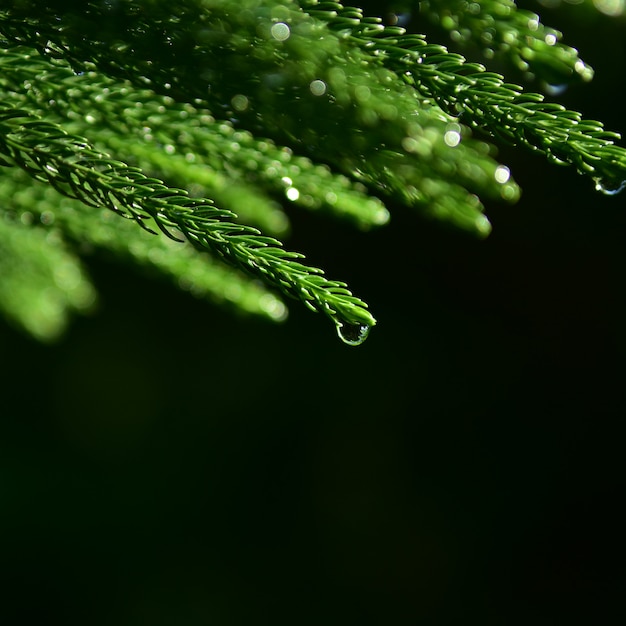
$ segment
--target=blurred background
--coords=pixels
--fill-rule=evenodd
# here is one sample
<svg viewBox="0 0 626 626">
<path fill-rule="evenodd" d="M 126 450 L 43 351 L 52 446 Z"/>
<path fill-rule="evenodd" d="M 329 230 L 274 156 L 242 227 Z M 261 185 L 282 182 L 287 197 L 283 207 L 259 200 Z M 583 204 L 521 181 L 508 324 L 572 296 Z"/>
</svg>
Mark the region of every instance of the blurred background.
<svg viewBox="0 0 626 626">
<path fill-rule="evenodd" d="M 516 206 L 489 206 L 494 232 L 485 242 L 425 221 L 398 206 L 388 227 L 367 235 L 311 215 L 294 213 L 291 245 L 369 302 L 379 322 L 363 347 L 348 347 L 338 340 L 330 323 L 293 303 L 287 323 L 273 326 L 228 315 L 161 282 L 103 258 L 92 258 L 89 267 L 101 294 L 99 311 L 79 320 L 56 346 L 40 345 L 0 323 L 0 622 L 10 624 L 171 625 L 388 625 L 623 623 L 626 578 L 624 441 L 626 329 L 626 195 L 611 197 L 596 194 L 590 181 L 524 151 L 499 150 L 525 194 Z M 548 8 L 527 3 L 597 70 L 593 84 L 569 87 L 558 100 L 624 134 L 626 24 L 617 4 L 613 18 L 588 4 L 551 4 Z"/>
</svg>

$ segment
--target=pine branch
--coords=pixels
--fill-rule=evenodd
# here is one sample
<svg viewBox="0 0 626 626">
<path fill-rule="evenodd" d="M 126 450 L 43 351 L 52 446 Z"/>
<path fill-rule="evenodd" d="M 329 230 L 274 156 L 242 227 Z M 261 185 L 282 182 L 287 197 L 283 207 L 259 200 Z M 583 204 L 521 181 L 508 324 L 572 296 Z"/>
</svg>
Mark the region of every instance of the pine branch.
<svg viewBox="0 0 626 626">
<path fill-rule="evenodd" d="M 188 245 L 183 245 L 165 237 L 156 237 L 136 227 L 131 220 L 123 220 L 106 210 L 97 210 L 69 197 L 63 196 L 50 186 L 30 179 L 21 169 L 13 168 L 0 177 L 0 195 L 4 200 L 1 212 L 9 223 L 18 223 L 24 226 L 24 238 L 33 230 L 34 237 L 61 242 L 61 237 L 83 253 L 96 249 L 111 252 L 120 258 L 156 271 L 170 278 L 180 287 L 196 296 L 220 305 L 226 305 L 238 312 L 260 316 L 275 321 L 283 321 L 288 312 L 281 300 L 261 286 L 258 282 L 247 277 L 237 270 L 222 263 Z M 38 326 L 35 334 L 54 340 L 58 334 L 45 326 Z M 6 299 L 13 298 L 14 291 L 7 290 Z M 22 255 L 33 247 L 22 248 Z M 3 307 L 11 310 L 13 305 Z M 33 309 L 39 309 L 30 302 Z M 27 328 L 32 331 L 32 324 Z"/>
<path fill-rule="evenodd" d="M 426 43 L 424 36 L 404 34 L 403 28 L 383 26 L 379 18 L 363 18 L 360 9 L 346 8 L 335 2 L 323 2 L 323 10 L 317 8 L 319 3 L 309 0 L 300 0 L 304 10 L 321 19 L 326 19 L 332 28 L 344 33 L 366 50 L 371 50 L 385 65 L 427 97 L 431 98 L 451 114 L 455 113 L 463 123 L 486 132 L 504 142 L 513 145 L 522 145 L 546 156 L 552 163 L 575 166 L 578 172 L 592 178 L 598 190 L 612 195 L 622 189 L 626 180 L 626 150 L 613 142 L 621 137 L 616 133 L 605 130 L 600 122 L 585 120 L 579 112 L 569 110 L 559 104 L 545 102 L 543 95 L 525 92 L 521 86 L 505 83 L 502 76 L 485 70 L 483 65 L 468 62 L 460 55 L 448 52 L 445 47 Z"/>
<path fill-rule="evenodd" d="M 303 255 L 283 250 L 275 239 L 262 236 L 255 229 L 229 221 L 233 214 L 217 208 L 208 200 L 192 199 L 182 190 L 168 188 L 159 181 L 145 176 L 137 169 L 113 160 L 94 150 L 83 140 L 69 135 L 56 126 L 45 122 L 26 112 L 0 105 L 0 153 L 6 157 L 5 165 L 17 165 L 38 180 L 46 181 L 61 193 L 78 199 L 90 206 L 105 207 L 133 219 L 148 231 L 152 223 L 171 238 L 173 229 L 179 229 L 193 245 L 210 250 L 235 265 L 277 287 L 284 293 L 302 301 L 311 310 L 322 312 L 335 322 L 339 331 L 360 337 L 375 323 L 365 304 L 351 294 L 343 283 L 326 279 L 321 270 L 305 266 L 297 261 Z"/>
<path fill-rule="evenodd" d="M 483 234 L 490 229 L 476 195 L 514 201 L 520 193 L 512 180 L 502 184 L 499 167 L 488 155 L 486 144 L 466 137 L 452 152 L 444 137 L 462 138 L 454 119 L 426 103 L 370 57 L 328 30 L 324 24 L 299 10 L 293 2 L 280 3 L 273 15 L 256 2 L 227 0 L 216 5 L 202 0 L 188 0 L 176 4 L 169 15 L 161 4 L 150 14 L 151 36 L 146 36 L 144 5 L 119 1 L 113 16 L 102 3 L 86 2 L 68 9 L 65 3 L 49 2 L 44 14 L 34 18 L 28 3 L 0 14 L 0 32 L 11 42 L 35 46 L 43 55 L 67 59 L 78 72 L 96 67 L 108 75 L 125 77 L 137 87 L 148 86 L 181 102 L 201 102 L 224 118 L 235 117 L 238 125 L 256 134 L 261 127 L 277 142 L 359 180 L 378 193 L 391 196 L 442 219 L 447 219 Z M 232 103 L 243 96 L 249 105 L 236 111 Z M 169 46 L 156 46 L 152 37 L 156 35 Z M 115 38 L 109 33 L 115 23 Z M 119 22 L 126 26 L 120 33 Z"/>
<path fill-rule="evenodd" d="M 256 137 L 245 131 L 235 129 L 231 122 L 217 121 L 210 112 L 187 104 L 177 104 L 171 97 L 158 95 L 148 89 L 133 89 L 129 83 L 112 81 L 93 72 L 76 74 L 65 64 L 45 62 L 30 48 L 0 51 L 0 65 L 5 71 L 0 77 L 0 87 L 23 99 L 25 107 L 36 107 L 35 112 L 60 124 L 75 135 L 87 136 L 99 149 L 117 151 L 145 172 L 163 177 L 168 183 L 185 188 L 194 195 L 209 197 L 236 214 L 241 222 L 259 226 L 263 231 L 283 236 L 288 229 L 288 217 L 265 194 L 285 198 L 302 208 L 323 210 L 334 216 L 348 220 L 365 229 L 385 224 L 390 216 L 380 199 L 367 195 L 363 186 L 293 153 L 289 148 L 276 146 L 270 139 Z"/>
<path fill-rule="evenodd" d="M 482 49 L 487 58 L 502 57 L 530 76 L 537 76 L 552 86 L 577 80 L 590 81 L 593 77 L 593 69 L 581 60 L 576 49 L 561 43 L 562 33 L 543 24 L 537 14 L 518 8 L 512 0 L 477 0 L 470 2 L 463 0 L 427 0 L 420 3 L 420 12 L 449 32 L 453 41 L 463 44 L 473 43 Z"/>
<path fill-rule="evenodd" d="M 367 228 L 387 222 L 386 198 L 484 235 L 490 229 L 480 198 L 516 201 L 520 193 L 507 167 L 492 160 L 493 147 L 471 135 L 474 128 L 509 144 L 526 146 L 558 164 L 572 164 L 608 194 L 625 186 L 626 152 L 615 144 L 619 136 L 557 104 L 552 104 L 440 46 L 338 3 L 309 0 L 184 0 L 170 4 L 155 0 L 100 2 L 93 0 L 15 0 L 0 7 L 0 152 L 9 166 L 15 165 L 50 188 L 37 185 L 21 194 L 19 174 L 0 181 L 0 192 L 13 199 L 1 211 L 0 246 L 5 244 L 7 260 L 16 255 L 3 239 L 26 237 L 29 212 L 20 197 L 44 207 L 57 206 L 58 223 L 68 238 L 107 247 L 176 277 L 200 267 L 200 253 L 171 253 L 166 238 L 134 238 L 127 227 L 134 221 L 151 233 L 159 230 L 175 240 L 184 239 L 332 319 L 346 343 L 361 343 L 374 321 L 365 304 L 351 294 L 344 283 L 326 279 L 321 270 L 301 264 L 302 254 L 286 251 L 279 242 L 250 226 L 257 223 L 266 233 L 283 235 L 290 225 L 281 204 L 321 209 Z M 473 42 L 551 83 L 592 77 L 574 49 L 561 44 L 559 32 L 543 26 L 533 14 L 518 10 L 511 0 L 432 0 L 425 6 L 460 43 Z M 117 233 L 102 226 L 100 210 L 76 209 L 78 201 L 96 209 L 105 208 L 131 219 Z M 58 248 L 43 246 L 40 258 L 24 243 L 25 261 L 48 273 Z M 225 285 L 206 276 L 193 281 L 193 289 L 214 298 Z M 279 319 L 285 311 L 276 299 L 265 313 Z M 62 311 L 81 307 L 66 293 Z M 256 294 L 250 307 L 259 307 L 263 295 Z M 58 201 L 56 191 L 77 200 Z M 35 227 L 32 242 L 44 231 Z"/>
</svg>

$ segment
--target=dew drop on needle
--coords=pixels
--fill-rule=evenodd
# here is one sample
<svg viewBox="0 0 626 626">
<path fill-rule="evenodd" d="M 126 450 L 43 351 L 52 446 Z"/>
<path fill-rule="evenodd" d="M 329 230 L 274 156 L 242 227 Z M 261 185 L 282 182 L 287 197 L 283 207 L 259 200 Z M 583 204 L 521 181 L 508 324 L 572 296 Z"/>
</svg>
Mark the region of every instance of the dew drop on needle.
<svg viewBox="0 0 626 626">
<path fill-rule="evenodd" d="M 595 189 L 600 192 L 606 195 L 615 195 L 620 193 L 626 186 L 626 181 L 616 182 L 614 181 L 608 182 L 598 178 L 595 181 Z"/>
<path fill-rule="evenodd" d="M 369 325 L 357 323 L 355 324 L 347 324 L 337 323 L 337 332 L 340 339 L 348 345 L 356 346 L 362 344 L 367 338 L 371 328 Z"/>
</svg>

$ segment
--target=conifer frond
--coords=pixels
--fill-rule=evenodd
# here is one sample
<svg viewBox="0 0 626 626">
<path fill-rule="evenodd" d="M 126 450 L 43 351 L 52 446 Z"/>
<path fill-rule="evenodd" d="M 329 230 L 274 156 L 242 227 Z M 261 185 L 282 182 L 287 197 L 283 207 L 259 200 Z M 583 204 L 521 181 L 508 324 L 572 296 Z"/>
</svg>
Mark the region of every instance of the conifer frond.
<svg viewBox="0 0 626 626">
<path fill-rule="evenodd" d="M 182 245 L 165 237 L 156 237 L 136 227 L 131 220 L 120 219 L 108 210 L 97 210 L 69 197 L 61 195 L 49 185 L 30 180 L 25 172 L 13 167 L 0 178 L 0 195 L 4 200 L 1 212 L 9 223 L 19 223 L 30 227 L 24 230 L 24 237 L 32 230 L 37 230 L 37 241 L 44 235 L 55 242 L 60 242 L 62 238 L 83 254 L 96 249 L 110 252 L 119 258 L 156 271 L 170 278 L 180 287 L 198 297 L 243 313 L 261 316 L 274 321 L 283 321 L 288 312 L 282 301 L 258 282 L 186 244 Z M 37 329 L 37 335 L 54 338 L 55 334 L 45 327 Z"/>
<path fill-rule="evenodd" d="M 520 193 L 513 181 L 501 182 L 499 164 L 492 160 L 485 143 L 466 137 L 461 143 L 454 139 L 455 151 L 445 142 L 446 132 L 459 139 L 463 133 L 453 116 L 444 115 L 439 107 L 430 106 L 384 67 L 371 64 L 371 56 L 330 31 L 324 23 L 301 11 L 293 1 L 267 5 L 250 0 L 225 0 L 217 4 L 199 0 L 188 0 L 173 5 L 169 16 L 161 3 L 148 19 L 167 46 L 156 46 L 145 30 L 145 15 L 133 3 L 117 2 L 113 16 L 104 4 L 87 2 L 69 10 L 64 3 L 50 2 L 40 19 L 28 7 L 0 13 L 0 31 L 10 43 L 35 46 L 45 57 L 67 59 L 77 71 L 99 70 L 110 75 L 124 77 L 139 88 L 147 86 L 178 101 L 204 105 L 220 118 L 235 118 L 238 126 L 256 134 L 261 127 L 273 140 L 361 182 L 380 195 L 390 195 L 407 204 L 420 206 L 424 212 L 484 234 L 490 230 L 477 195 L 514 201 Z M 113 24 L 125 23 L 125 31 L 114 30 L 115 40 L 106 39 Z M 247 106 L 238 111 L 233 103 L 244 96 Z"/>
<path fill-rule="evenodd" d="M 362 301 L 354 297 L 343 283 L 326 279 L 321 270 L 301 264 L 302 254 L 287 251 L 269 235 L 284 236 L 290 227 L 286 211 L 293 204 L 345 218 L 364 229 L 384 224 L 389 216 L 384 202 L 395 201 L 484 236 L 491 229 L 481 200 L 517 201 L 520 192 L 507 167 L 494 160 L 495 148 L 472 132 L 477 129 L 505 143 L 527 146 L 555 163 L 573 165 L 609 194 L 626 186 L 626 150 L 614 144 L 619 136 L 536 93 L 530 93 L 441 46 L 339 3 L 304 0 L 184 0 L 168 4 L 159 0 L 48 0 L 16 0 L 0 6 L 0 159 L 44 183 L 19 192 L 20 175 L 3 177 L 0 194 L 12 199 L 0 213 L 4 237 L 19 242 L 38 213 L 19 203 L 24 197 L 41 208 L 57 206 L 57 224 L 67 239 L 102 246 L 181 279 L 196 293 L 237 303 L 241 308 L 280 319 L 286 311 L 280 301 L 238 276 L 240 270 L 331 318 L 346 343 L 360 344 L 375 321 Z M 518 10 L 513 0 L 430 0 L 421 4 L 460 43 L 478 44 L 488 53 L 508 57 L 518 68 L 551 84 L 592 77 L 575 49 L 562 45 L 560 32 L 543 26 L 534 13 Z M 71 254 L 69 248 L 48 244 L 28 262 L 45 276 L 54 258 Z M 131 219 L 150 232 L 159 231 L 192 244 L 176 247 L 163 238 L 133 235 Z M 104 207 L 130 219 L 114 231 L 102 213 Z M 209 251 L 239 270 L 214 267 L 196 250 Z M 57 320 L 82 303 L 67 294 Z M 32 241 L 39 241 L 46 229 L 37 228 Z M 226 283 L 240 296 L 229 298 Z M 57 191 L 76 200 L 58 200 Z"/>
<path fill-rule="evenodd" d="M 60 123 L 71 133 L 89 137 L 96 147 L 123 154 L 130 164 L 139 166 L 144 172 L 162 177 L 167 183 L 187 189 L 192 195 L 211 198 L 223 207 L 233 211 L 241 222 L 259 226 L 264 232 L 283 236 L 289 228 L 288 218 L 277 203 L 268 197 L 282 198 L 306 209 L 319 209 L 352 222 L 364 229 L 382 225 L 389 220 L 388 211 L 378 198 L 368 195 L 363 186 L 305 157 L 295 155 L 290 148 L 277 146 L 271 139 L 256 137 L 246 131 L 235 129 L 231 122 L 215 119 L 208 110 L 175 102 L 170 96 L 160 96 L 147 89 L 135 89 L 127 82 L 113 81 L 94 72 L 75 74 L 66 64 L 45 62 L 33 49 L 21 48 L 0 51 L 0 66 L 6 70 L 0 77 L 0 85 L 15 98 L 21 97 L 41 115 Z"/>
<path fill-rule="evenodd" d="M 562 43 L 562 33 L 543 24 L 536 13 L 519 9 L 513 0 L 427 0 L 420 3 L 420 12 L 449 32 L 453 41 L 464 44 L 473 43 L 482 49 L 488 59 L 497 56 L 505 58 L 516 67 L 529 75 L 541 79 L 551 86 L 579 80 L 590 81 L 593 77 L 593 69 L 581 60 L 577 50 Z"/>
<path fill-rule="evenodd" d="M 456 114 L 459 120 L 470 127 L 482 130 L 504 142 L 513 145 L 522 145 L 546 156 L 550 162 L 561 165 L 574 165 L 578 172 L 592 178 L 598 190 L 613 194 L 622 188 L 626 179 L 626 149 L 614 144 L 620 137 L 617 133 L 606 131 L 600 122 L 583 119 L 579 112 L 569 110 L 560 104 L 546 102 L 541 94 L 525 92 L 521 86 L 505 82 L 501 75 L 487 71 L 480 63 L 467 63 L 463 56 L 449 52 L 444 46 L 427 43 L 422 35 L 404 34 L 403 28 L 384 26 L 379 18 L 362 18 L 360 10 L 345 8 L 337 2 L 323 2 L 324 11 L 315 10 L 318 3 L 308 0 L 300 0 L 306 10 L 328 21 L 330 25 L 358 42 L 363 49 L 370 50 L 390 69 L 424 95 L 431 98 L 450 114 Z"/>
<path fill-rule="evenodd" d="M 82 139 L 69 135 L 56 125 L 43 121 L 26 111 L 0 105 L 0 154 L 5 157 L 5 165 L 17 165 L 37 180 L 47 182 L 63 194 L 76 198 L 90 206 L 107 208 L 134 220 L 145 229 L 153 232 L 152 225 L 173 239 L 179 230 L 194 246 L 212 251 L 234 265 L 278 288 L 284 293 L 301 301 L 312 310 L 325 313 L 339 327 L 371 327 L 375 321 L 363 302 L 353 296 L 343 283 L 326 279 L 321 270 L 303 265 L 298 261 L 303 255 L 283 249 L 275 239 L 263 236 L 253 228 L 232 222 L 232 213 L 217 208 L 208 200 L 191 198 L 182 190 L 167 187 L 158 180 L 146 177 L 141 171 L 109 158 L 93 149 Z"/>
</svg>

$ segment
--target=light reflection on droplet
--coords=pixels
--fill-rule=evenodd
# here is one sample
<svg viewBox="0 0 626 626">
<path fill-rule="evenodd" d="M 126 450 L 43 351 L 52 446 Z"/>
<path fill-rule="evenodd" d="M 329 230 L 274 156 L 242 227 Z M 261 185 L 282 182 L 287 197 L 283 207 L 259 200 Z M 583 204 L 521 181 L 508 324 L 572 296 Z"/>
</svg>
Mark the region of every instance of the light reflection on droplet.
<svg viewBox="0 0 626 626">
<path fill-rule="evenodd" d="M 279 41 L 283 41 L 287 40 L 290 36 L 290 29 L 288 25 L 282 22 L 279 22 L 272 25 L 270 31 L 273 38 Z"/>
<path fill-rule="evenodd" d="M 460 127 L 458 124 L 451 124 L 448 129 L 444 135 L 444 142 L 450 147 L 457 147 L 461 140 Z"/>
<path fill-rule="evenodd" d="M 503 184 L 509 181 L 510 177 L 510 170 L 507 166 L 499 165 L 496 169 L 494 175 L 497 183 Z"/>
<path fill-rule="evenodd" d="M 300 193 L 298 189 L 294 187 L 290 187 L 290 188 L 286 190 L 286 194 L 287 198 L 291 201 L 295 201 L 299 199 L 300 195 Z"/>
<path fill-rule="evenodd" d="M 325 82 L 321 80 L 315 80 L 310 83 L 310 90 L 313 95 L 318 96 L 323 95 L 326 91 L 327 86 Z"/>
<path fill-rule="evenodd" d="M 456 147 L 460 142 L 461 137 L 459 133 L 455 131 L 447 131 L 444 136 L 444 140 L 446 144 L 450 147 Z"/>
<path fill-rule="evenodd" d="M 595 184 L 595 189 L 603 194 L 612 196 L 618 194 L 626 188 L 626 181 L 622 181 L 621 183 L 610 183 L 602 180 L 602 179 L 597 178 L 594 180 Z"/>
<path fill-rule="evenodd" d="M 345 344 L 353 346 L 361 345 L 368 337 L 371 327 L 365 324 L 344 324 L 340 322 L 337 322 L 337 333 L 339 337 Z"/>
<path fill-rule="evenodd" d="M 386 19 L 387 23 L 392 26 L 398 26 L 402 27 L 406 26 L 409 22 L 411 18 L 411 14 L 409 12 L 403 13 L 392 13 L 387 14 Z"/>
<path fill-rule="evenodd" d="M 577 73 L 584 79 L 582 80 L 588 81 L 592 79 L 594 74 L 593 69 L 586 65 L 581 59 L 576 61 L 574 68 Z"/>
<path fill-rule="evenodd" d="M 241 94 L 237 94 L 231 99 L 231 103 L 234 109 L 241 112 L 246 110 L 249 105 L 249 99 L 245 95 Z"/>
<path fill-rule="evenodd" d="M 554 46 L 557 42 L 557 38 L 555 34 L 550 33 L 545 36 L 544 40 L 546 44 L 550 46 Z"/>
<path fill-rule="evenodd" d="M 545 83 L 543 86 L 544 91 L 549 95 L 555 96 L 560 95 L 566 91 L 569 85 L 565 84 L 551 84 Z"/>
</svg>

